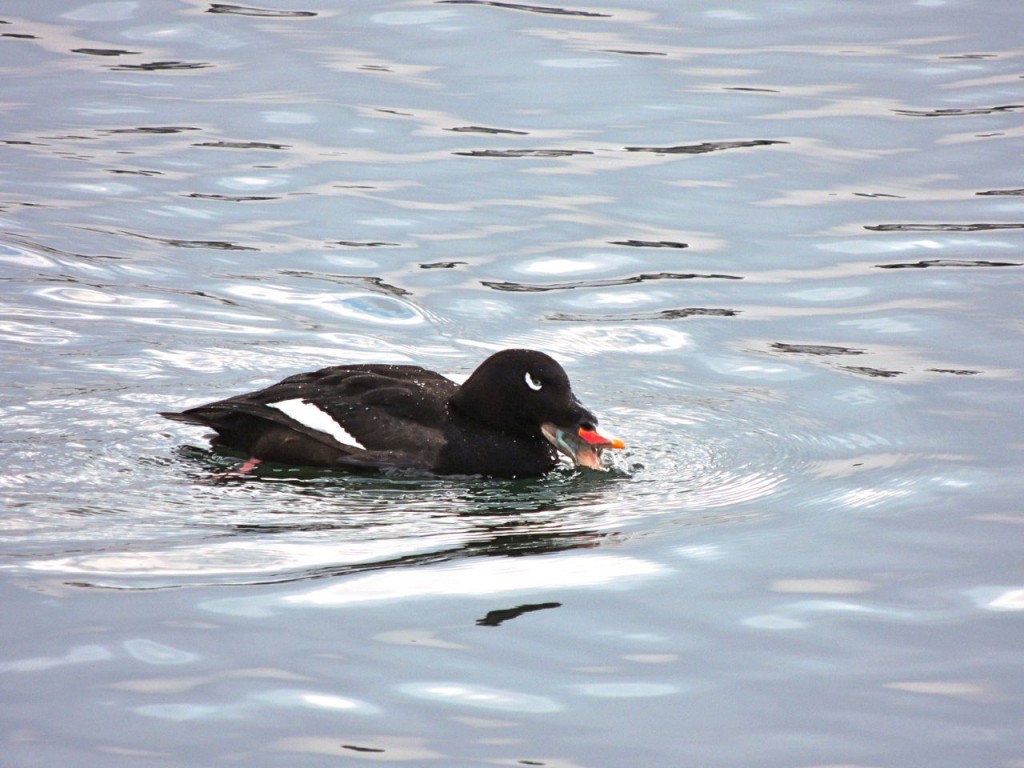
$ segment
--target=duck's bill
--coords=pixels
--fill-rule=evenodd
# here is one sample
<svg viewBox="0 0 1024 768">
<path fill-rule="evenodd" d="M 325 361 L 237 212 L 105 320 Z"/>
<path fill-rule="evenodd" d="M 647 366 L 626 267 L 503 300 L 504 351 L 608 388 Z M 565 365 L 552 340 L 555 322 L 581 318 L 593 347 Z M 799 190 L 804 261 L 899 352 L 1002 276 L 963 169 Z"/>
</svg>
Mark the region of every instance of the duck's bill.
<svg viewBox="0 0 1024 768">
<path fill-rule="evenodd" d="M 544 423 L 541 427 L 542 434 L 558 451 L 571 459 L 575 465 L 598 470 L 605 470 L 601 456 L 605 449 L 623 449 L 625 445 L 622 440 L 603 435 L 592 429 L 559 427 L 551 423 Z"/>
</svg>

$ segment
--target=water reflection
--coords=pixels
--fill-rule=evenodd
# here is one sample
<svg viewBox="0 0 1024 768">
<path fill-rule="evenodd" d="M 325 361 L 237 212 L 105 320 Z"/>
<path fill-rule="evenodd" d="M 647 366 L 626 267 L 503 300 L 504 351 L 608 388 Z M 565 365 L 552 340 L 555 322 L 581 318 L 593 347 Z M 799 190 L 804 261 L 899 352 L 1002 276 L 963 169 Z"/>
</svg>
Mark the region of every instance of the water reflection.
<svg viewBox="0 0 1024 768">
<path fill-rule="evenodd" d="M 616 683 L 591 683 L 577 686 L 575 690 L 582 695 L 600 698 L 624 698 L 628 699 L 666 696 L 680 693 L 680 686 L 647 682 L 618 682 Z"/>
<path fill-rule="evenodd" d="M 256 716 L 261 710 L 300 709 L 316 713 L 373 716 L 381 714 L 380 708 L 363 700 L 324 691 L 291 688 L 275 689 L 271 688 L 227 702 L 215 704 L 195 702 L 182 702 L 138 705 L 132 708 L 133 712 L 141 716 L 180 722 L 195 720 L 247 719 Z M 115 687 L 141 693 L 167 693 L 166 687 L 161 686 L 157 691 L 149 690 L 143 685 L 126 685 L 122 683 Z M 190 688 L 200 685 L 214 680 L 197 681 L 192 680 Z"/>
<path fill-rule="evenodd" d="M 137 660 L 147 664 L 164 666 L 189 664 L 197 660 L 199 656 L 192 652 L 170 646 L 160 642 L 145 638 L 133 638 L 124 641 L 123 646 L 130 656 Z"/>
<path fill-rule="evenodd" d="M 21 673 L 32 673 L 63 666 L 106 661 L 114 658 L 114 654 L 107 647 L 100 645 L 78 645 L 70 648 L 62 657 L 32 657 L 0 662 L 0 673 L 12 672 Z"/>
<path fill-rule="evenodd" d="M 566 8 L 555 5 L 539 5 L 516 3 L 503 0 L 438 0 L 441 4 L 462 5 L 474 5 L 489 6 L 502 9 L 549 15 L 590 18 L 612 18 L 613 14 L 600 12 Z"/>
<path fill-rule="evenodd" d="M 478 709 L 539 714 L 558 711 L 563 708 L 560 704 L 546 697 L 528 694 L 521 692 L 455 682 L 417 682 L 402 685 L 401 690 L 408 695 L 447 705 Z"/>
<path fill-rule="evenodd" d="M 1024 586 L 1004 587 L 985 587 L 972 590 L 968 593 L 979 607 L 993 611 L 1024 611 Z"/>
<path fill-rule="evenodd" d="M 493 558 L 435 565 L 420 564 L 416 569 L 379 570 L 329 582 L 326 586 L 306 586 L 302 590 L 276 594 L 261 593 L 248 596 L 205 600 L 200 607 L 214 613 L 255 618 L 274 615 L 289 609 L 337 609 L 384 602 L 416 601 L 457 596 L 491 601 L 506 595 L 543 590 L 562 591 L 566 589 L 625 589 L 641 580 L 664 575 L 669 572 L 663 565 L 633 557 L 591 553 L 586 556 L 570 555 L 540 559 L 510 558 Z"/>
<path fill-rule="evenodd" d="M 588 509 L 602 499 L 600 484 L 579 480 L 566 471 L 564 481 L 547 484 L 541 481 L 490 485 L 484 481 L 470 482 L 468 488 L 446 481 L 365 478 L 330 475 L 301 480 L 302 471 L 283 471 L 275 481 L 273 469 L 264 471 L 261 483 L 248 478 L 227 495 L 259 489 L 261 514 L 219 526 L 227 532 L 201 544 L 169 545 L 153 550 L 138 549 L 40 559 L 22 564 L 27 570 L 62 574 L 79 586 L 148 589 L 182 585 L 272 583 L 351 576 L 362 572 L 395 569 L 415 575 L 431 564 L 470 558 L 533 555 L 600 546 L 614 540 L 614 519 L 603 519 L 602 508 Z M 292 504 L 304 497 L 320 510 L 314 514 L 296 514 Z"/>
<path fill-rule="evenodd" d="M 537 604 L 524 604 L 511 608 L 490 610 L 483 618 L 477 620 L 476 624 L 479 626 L 485 626 L 496 627 L 501 625 L 506 622 L 528 613 L 543 610 L 547 610 L 561 607 L 562 604 L 557 602 L 549 602 Z"/>
<path fill-rule="evenodd" d="M 206 11 L 208 13 L 247 16 L 262 18 L 287 19 L 299 19 L 316 17 L 319 13 L 311 11 L 267 9 L 228 4 L 212 3 Z"/>
<path fill-rule="evenodd" d="M 371 760 L 383 754 L 387 760 L 400 761 L 433 761 L 451 759 L 450 755 L 427 746 L 427 740 L 423 739 L 389 735 L 374 737 L 371 742 L 359 744 L 345 743 L 337 737 L 298 736 L 279 739 L 269 744 L 270 751 L 296 754 L 351 758 L 354 754 Z"/>
<path fill-rule="evenodd" d="M 585 557 L 567 556 L 535 560 L 509 559 L 480 560 L 412 571 L 392 571 L 366 575 L 282 598 L 283 605 L 341 606 L 370 601 L 405 599 L 426 596 L 460 595 L 492 598 L 502 593 L 616 585 L 623 587 L 627 581 L 665 573 L 664 566 L 627 556 L 591 553 Z"/>
</svg>

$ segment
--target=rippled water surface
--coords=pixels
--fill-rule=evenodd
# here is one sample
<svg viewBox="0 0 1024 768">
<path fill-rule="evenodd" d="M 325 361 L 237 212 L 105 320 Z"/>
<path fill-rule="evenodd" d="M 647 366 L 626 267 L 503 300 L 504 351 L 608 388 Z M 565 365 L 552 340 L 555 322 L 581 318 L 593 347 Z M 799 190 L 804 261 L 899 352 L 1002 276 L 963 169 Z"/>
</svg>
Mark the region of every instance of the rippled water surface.
<svg viewBox="0 0 1024 768">
<path fill-rule="evenodd" d="M 201 0 L 39 3 L 13 0 L 0 7 L 0 348 L 3 356 L 0 514 L 0 752 L 4 766 L 372 765 L 717 766 L 1022 766 L 1024 551 L 1021 295 L 1024 290 L 1024 24 L 1017 0 L 723 4 L 668 0 L 564 6 L 476 0 L 214 4 Z M 373 476 L 271 467 L 233 477 L 239 458 L 210 451 L 201 432 L 156 414 L 264 386 L 295 372 L 343 362 L 413 362 L 463 376 L 491 351 L 513 345 L 544 349 L 565 364 L 580 398 L 629 444 L 606 474 L 560 469 L 537 481 Z"/>
</svg>

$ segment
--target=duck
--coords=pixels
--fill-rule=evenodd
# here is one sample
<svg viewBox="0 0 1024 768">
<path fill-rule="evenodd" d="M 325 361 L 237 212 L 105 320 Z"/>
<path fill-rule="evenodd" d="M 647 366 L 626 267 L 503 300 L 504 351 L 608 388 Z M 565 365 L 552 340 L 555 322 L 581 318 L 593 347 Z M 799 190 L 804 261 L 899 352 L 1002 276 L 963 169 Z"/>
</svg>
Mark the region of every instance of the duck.
<svg viewBox="0 0 1024 768">
<path fill-rule="evenodd" d="M 432 474 L 516 478 L 541 476 L 553 469 L 563 455 L 568 463 L 591 470 L 605 470 L 603 451 L 626 447 L 621 439 L 598 432 L 598 418 L 577 399 L 564 368 L 548 354 L 531 349 L 505 349 L 488 356 L 461 385 L 441 374 L 414 364 L 353 364 L 333 366 L 294 375 L 266 388 L 179 411 L 160 413 L 167 419 L 212 428 L 211 446 L 239 451 L 250 457 L 240 471 L 249 471 L 263 461 L 295 466 L 424 472 Z"/>
</svg>

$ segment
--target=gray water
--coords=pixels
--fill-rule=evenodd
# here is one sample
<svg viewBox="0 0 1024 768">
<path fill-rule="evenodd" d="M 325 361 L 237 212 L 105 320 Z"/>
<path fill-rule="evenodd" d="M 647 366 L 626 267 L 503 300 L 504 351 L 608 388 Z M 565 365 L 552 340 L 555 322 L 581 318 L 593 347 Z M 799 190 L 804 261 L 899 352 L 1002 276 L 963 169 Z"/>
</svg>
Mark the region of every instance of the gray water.
<svg viewBox="0 0 1024 768">
<path fill-rule="evenodd" d="M 1020 766 L 1024 764 L 1021 398 L 1024 265 L 1024 20 L 1017 0 L 702 4 L 672 0 L 563 6 L 480 1 L 211 4 L 197 0 L 93 3 L 9 1 L 0 8 L 0 317 L 3 512 L 0 516 L 0 762 L 5 766 L 375 765 L 714 766 Z M 563 362 L 582 401 L 628 444 L 608 474 L 562 469 L 535 481 L 362 476 L 276 467 L 225 480 L 238 458 L 209 451 L 202 430 L 164 421 L 156 414 L 261 387 L 292 373 L 345 362 L 412 362 L 463 375 L 493 350 L 511 346 L 542 348 Z"/>
</svg>

